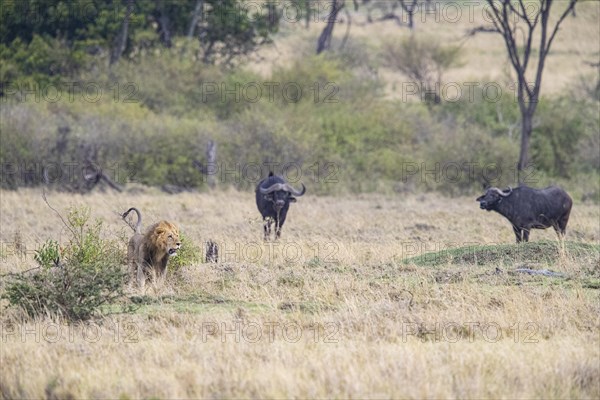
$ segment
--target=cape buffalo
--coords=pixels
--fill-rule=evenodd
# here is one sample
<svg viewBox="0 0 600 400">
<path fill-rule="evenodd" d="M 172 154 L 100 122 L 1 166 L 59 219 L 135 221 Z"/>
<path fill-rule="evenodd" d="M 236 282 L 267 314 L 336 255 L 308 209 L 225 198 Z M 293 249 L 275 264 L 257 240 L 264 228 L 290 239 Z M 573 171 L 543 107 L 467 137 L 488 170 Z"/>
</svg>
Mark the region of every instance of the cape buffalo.
<svg viewBox="0 0 600 400">
<path fill-rule="evenodd" d="M 572 199 L 563 189 L 553 186 L 542 189 L 536 189 L 525 186 L 521 186 L 514 189 L 508 188 L 503 191 L 495 187 L 488 188 L 485 194 L 476 199 L 480 204 L 480 208 L 489 211 L 494 210 L 508 219 L 512 224 L 517 243 L 523 241 L 528 242 L 530 229 L 545 229 L 553 226 L 560 239 L 564 237 L 572 205 Z"/>
<path fill-rule="evenodd" d="M 297 202 L 295 196 L 299 197 L 305 194 L 306 188 L 302 183 L 302 190 L 299 191 L 290 186 L 282 177 L 277 176 L 270 172 L 268 177 L 260 181 L 256 189 L 256 203 L 264 221 L 264 239 L 268 241 L 271 231 L 271 224 L 275 221 L 275 234 L 278 239 L 281 234 L 281 229 L 285 221 L 290 202 Z"/>
</svg>

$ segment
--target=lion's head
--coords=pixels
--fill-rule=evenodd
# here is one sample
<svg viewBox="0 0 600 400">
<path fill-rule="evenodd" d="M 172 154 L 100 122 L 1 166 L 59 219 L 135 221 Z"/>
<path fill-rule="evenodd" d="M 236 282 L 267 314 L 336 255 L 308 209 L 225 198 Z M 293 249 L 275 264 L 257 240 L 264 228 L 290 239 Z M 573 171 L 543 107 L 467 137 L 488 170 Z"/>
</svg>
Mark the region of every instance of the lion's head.
<svg viewBox="0 0 600 400">
<path fill-rule="evenodd" d="M 177 251 L 181 245 L 178 227 L 167 221 L 161 221 L 154 226 L 150 233 L 149 238 L 151 243 L 155 249 L 162 254 L 166 254 L 169 256 L 175 256 Z"/>
</svg>

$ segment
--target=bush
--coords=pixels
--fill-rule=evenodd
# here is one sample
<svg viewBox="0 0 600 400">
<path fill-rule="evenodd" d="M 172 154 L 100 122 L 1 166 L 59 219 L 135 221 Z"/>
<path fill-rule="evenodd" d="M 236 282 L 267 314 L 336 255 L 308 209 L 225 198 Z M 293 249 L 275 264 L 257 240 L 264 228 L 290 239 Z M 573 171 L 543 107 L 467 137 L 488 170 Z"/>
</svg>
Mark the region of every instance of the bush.
<svg viewBox="0 0 600 400">
<path fill-rule="evenodd" d="M 400 71 L 413 81 L 418 87 L 418 91 L 422 93 L 427 104 L 437 104 L 441 102 L 441 98 L 436 86 L 443 83 L 443 74 L 450 68 L 460 65 L 461 50 L 460 46 L 443 46 L 434 38 L 413 35 L 400 41 L 389 41 L 385 44 L 383 54 L 384 64 L 390 68 Z"/>
<path fill-rule="evenodd" d="M 122 266 L 124 255 L 115 241 L 106 240 L 101 237 L 102 225 L 100 221 L 90 222 L 90 208 L 73 208 L 69 212 L 66 224 L 71 234 L 70 242 L 60 250 L 57 241 L 49 240 L 36 252 L 34 259 L 40 267 L 32 271 L 15 275 L 9 280 L 6 291 L 2 296 L 11 306 L 20 307 L 30 317 L 45 315 L 60 316 L 72 321 L 80 321 L 87 320 L 103 312 L 103 307 L 107 306 L 123 296 L 124 283 L 127 275 Z"/>
<path fill-rule="evenodd" d="M 27 44 L 17 37 L 10 45 L 0 44 L 0 61 L 8 67 L 0 69 L 0 82 L 18 83 L 22 85 L 28 85 L 31 89 L 42 88 L 49 84 L 57 85 L 64 76 L 71 76 L 87 64 L 87 55 L 82 51 L 70 49 L 67 43 L 57 38 L 43 37 L 34 33 L 32 40 Z"/>
<path fill-rule="evenodd" d="M 561 97 L 553 99 L 540 101 L 536 115 L 539 120 L 539 126 L 534 128 L 531 141 L 531 150 L 532 158 L 536 167 L 553 176 L 567 178 L 575 172 L 580 171 L 586 172 L 595 170 L 599 167 L 598 160 L 597 145 L 593 145 L 594 141 L 598 142 L 598 128 L 599 120 L 597 105 L 590 101 L 576 99 L 569 97 Z M 593 149 L 591 153 L 587 149 L 589 145 Z M 586 146 L 579 146 L 582 141 Z"/>
<path fill-rule="evenodd" d="M 427 170 L 422 166 L 421 173 L 413 176 L 427 189 L 440 191 L 447 195 L 453 196 L 476 192 L 488 185 L 503 187 L 510 185 L 514 185 L 517 181 L 515 161 L 518 155 L 518 141 L 505 137 L 494 138 L 486 132 L 475 126 L 466 126 L 462 127 L 452 127 L 435 134 L 428 146 L 425 146 L 422 158 L 426 164 Z M 427 175 L 427 171 L 433 171 Z"/>
<path fill-rule="evenodd" d="M 180 232 L 180 238 L 181 246 L 177 253 L 176 257 L 171 257 L 168 264 L 168 268 L 172 274 L 177 274 L 182 266 L 188 266 L 195 263 L 201 262 L 201 249 L 190 240 L 187 236 Z"/>
</svg>

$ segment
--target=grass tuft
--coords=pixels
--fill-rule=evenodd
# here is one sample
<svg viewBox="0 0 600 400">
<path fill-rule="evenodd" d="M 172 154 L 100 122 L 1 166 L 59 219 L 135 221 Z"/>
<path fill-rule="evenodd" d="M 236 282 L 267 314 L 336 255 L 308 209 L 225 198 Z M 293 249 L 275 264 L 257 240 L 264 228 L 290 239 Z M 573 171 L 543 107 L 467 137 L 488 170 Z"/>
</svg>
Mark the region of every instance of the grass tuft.
<svg viewBox="0 0 600 400">
<path fill-rule="evenodd" d="M 561 251 L 560 242 L 540 241 L 517 244 L 486 245 L 480 246 L 468 246 L 427 253 L 403 260 L 403 264 L 410 264 L 418 266 L 437 267 L 448 264 L 461 265 L 467 264 L 475 265 L 501 264 L 506 266 L 513 265 L 518 266 L 532 264 L 554 265 L 561 259 Z M 592 258 L 597 262 L 600 257 L 600 245 L 577 242 L 565 241 L 564 245 L 566 257 L 576 260 Z"/>
</svg>

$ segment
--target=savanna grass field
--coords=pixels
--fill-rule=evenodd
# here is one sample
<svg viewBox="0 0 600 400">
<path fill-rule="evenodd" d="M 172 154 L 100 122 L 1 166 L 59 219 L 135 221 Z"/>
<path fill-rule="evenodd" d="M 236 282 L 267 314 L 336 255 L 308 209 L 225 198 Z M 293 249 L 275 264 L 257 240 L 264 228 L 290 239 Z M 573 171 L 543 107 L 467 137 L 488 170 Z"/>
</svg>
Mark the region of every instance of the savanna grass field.
<svg viewBox="0 0 600 400">
<path fill-rule="evenodd" d="M 201 247 L 208 239 L 220 244 L 220 262 L 204 263 L 202 259 L 181 267 L 161 288 L 148 290 L 141 298 L 132 314 L 111 314 L 91 324 L 66 324 L 59 319 L 42 317 L 21 323 L 13 311 L 2 311 L 2 393 L 5 398 L 102 398 L 323 397 L 354 398 L 596 398 L 599 392 L 599 225 L 600 212 L 596 205 L 575 205 L 563 254 L 553 231 L 533 231 L 530 244 L 515 245 L 512 231 L 504 219 L 479 209 L 473 197 L 449 199 L 433 193 L 403 197 L 376 195 L 329 197 L 306 196 L 294 204 L 280 241 L 265 243 L 252 194 L 233 191 L 171 196 L 152 190 L 133 194 L 98 193 L 86 196 L 53 193 L 46 198 L 55 207 L 88 205 L 105 222 L 110 239 L 120 240 L 131 231 L 116 213 L 135 203 L 149 222 L 163 218 L 178 222 L 189 243 Z M 24 248 L 35 248 L 37 241 L 66 234 L 57 215 L 48 209 L 37 189 L 2 194 L 3 243 L 10 242 L 18 230 Z M 31 257 L 3 254 L 2 271 L 15 272 L 31 266 Z M 557 271 L 568 278 L 537 276 L 513 272 L 520 267 Z"/>
<path fill-rule="evenodd" d="M 269 42 L 233 66 L 187 59 L 174 27 L 173 49 L 161 48 L 154 24 L 145 30 L 132 22 L 129 42 L 120 61 L 108 69 L 108 53 L 97 52 L 71 72 L 63 41 L 39 37 L 21 52 L 16 50 L 26 42 L 2 43 L 0 80 L 23 78 L 0 95 L 2 181 L 0 187 L 0 399 L 368 398 L 447 399 L 600 399 L 600 129 L 599 112 L 600 2 L 581 1 L 560 27 L 546 64 L 540 104 L 535 120 L 526 183 L 536 188 L 559 184 L 574 200 L 564 240 L 551 229 L 532 229 L 528 243 L 516 243 L 510 223 L 498 213 L 481 210 L 476 199 L 490 183 L 501 188 L 518 185 L 515 166 L 519 152 L 519 116 L 513 92 L 496 102 L 445 98 L 433 105 L 405 92 L 411 77 L 383 60 L 392 43 L 419 36 L 439 46 L 458 46 L 460 55 L 443 73 L 443 81 L 506 85 L 515 79 L 500 35 L 466 32 L 487 23 L 476 2 L 434 1 L 434 13 L 416 15 L 414 31 L 389 19 L 373 22 L 391 2 L 347 2 L 336 23 L 329 54 L 313 55 L 324 20 L 306 25 L 283 20 Z M 127 246 L 135 219 L 121 217 L 132 206 L 142 212 L 142 230 L 163 219 L 178 225 L 182 248 L 169 261 L 165 282 L 148 282 L 143 290 L 128 279 Z M 271 80 L 339 90 L 336 103 L 267 101 L 219 101 L 200 92 L 216 82 L 249 84 Z M 263 240 L 263 222 L 256 205 L 254 189 L 272 164 L 279 175 L 288 164 L 287 178 L 296 189 L 306 185 L 306 193 L 291 204 L 280 239 Z M 68 79 L 96 84 L 112 95 L 88 103 L 80 96 L 50 102 L 8 92 L 34 79 L 57 79 L 37 72 L 48 59 Z M 216 141 L 217 171 L 208 185 L 206 142 Z M 103 168 L 119 192 L 98 175 L 92 185 L 86 175 L 90 162 Z M 115 88 L 124 88 L 130 83 L 135 102 L 115 101 Z M 218 260 L 209 260 L 208 243 L 218 246 Z M 56 165 L 76 166 L 56 177 Z"/>
</svg>

